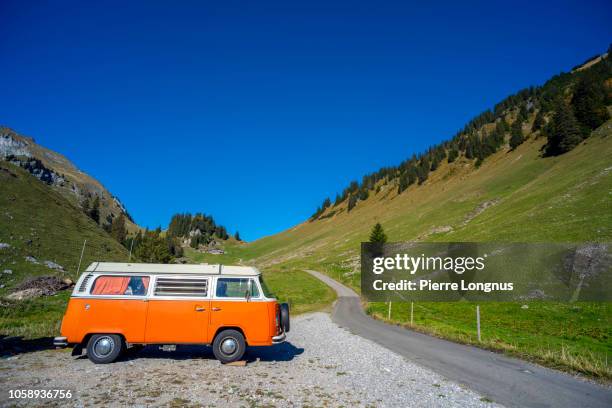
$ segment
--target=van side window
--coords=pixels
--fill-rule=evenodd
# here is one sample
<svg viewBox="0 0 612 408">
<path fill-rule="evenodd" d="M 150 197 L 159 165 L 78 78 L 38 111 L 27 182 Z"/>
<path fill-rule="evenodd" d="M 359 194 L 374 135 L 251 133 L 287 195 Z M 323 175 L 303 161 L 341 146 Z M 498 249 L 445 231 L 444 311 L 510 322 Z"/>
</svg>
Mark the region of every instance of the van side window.
<svg viewBox="0 0 612 408">
<path fill-rule="evenodd" d="M 158 277 L 155 286 L 155 296 L 192 297 L 206 297 L 208 292 L 208 279 L 194 278 L 182 278 Z"/>
<path fill-rule="evenodd" d="M 247 290 L 248 290 L 248 283 L 250 279 L 252 281 L 251 292 L 251 297 L 259 297 L 259 292 L 258 288 L 256 284 L 252 279 L 246 278 L 218 278 L 217 281 L 216 293 L 216 297 L 221 297 L 244 298 Z"/>
<path fill-rule="evenodd" d="M 146 295 L 149 283 L 149 277 L 137 276 L 100 276 L 95 280 L 91 290 L 91 295 L 123 295 L 142 296 Z"/>
</svg>

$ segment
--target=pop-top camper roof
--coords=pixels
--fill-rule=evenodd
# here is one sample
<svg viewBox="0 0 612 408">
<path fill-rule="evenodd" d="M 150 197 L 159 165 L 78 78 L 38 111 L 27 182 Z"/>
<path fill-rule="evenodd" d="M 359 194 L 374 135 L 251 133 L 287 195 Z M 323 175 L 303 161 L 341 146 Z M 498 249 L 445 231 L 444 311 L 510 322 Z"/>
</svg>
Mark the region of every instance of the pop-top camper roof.
<svg viewBox="0 0 612 408">
<path fill-rule="evenodd" d="M 87 268 L 86 272 L 127 273 L 167 274 L 190 274 L 213 275 L 233 275 L 256 276 L 261 274 L 257 268 L 244 266 L 231 266 L 216 264 L 201 264 L 197 265 L 191 264 L 159 264 L 137 263 L 94 262 Z"/>
</svg>

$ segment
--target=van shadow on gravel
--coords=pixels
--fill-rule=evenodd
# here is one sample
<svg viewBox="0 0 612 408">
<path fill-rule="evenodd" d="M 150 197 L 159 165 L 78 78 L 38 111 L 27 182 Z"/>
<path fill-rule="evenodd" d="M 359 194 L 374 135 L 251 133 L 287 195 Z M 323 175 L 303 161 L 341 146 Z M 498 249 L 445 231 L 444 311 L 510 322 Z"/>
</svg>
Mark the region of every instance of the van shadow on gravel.
<svg viewBox="0 0 612 408">
<path fill-rule="evenodd" d="M 53 337 L 45 337 L 33 339 L 24 339 L 20 336 L 8 336 L 0 335 L 0 357 L 9 357 L 15 355 L 46 350 L 54 349 L 53 341 Z"/>
<path fill-rule="evenodd" d="M 150 345 L 138 350 L 130 350 L 117 362 L 136 361 L 140 359 L 161 359 L 184 360 L 195 360 L 200 359 L 215 360 L 211 347 L 192 345 L 177 345 L 175 351 L 165 351 L 161 350 L 159 345 Z M 264 347 L 248 347 L 244 357 L 248 362 L 253 362 L 257 360 L 265 362 L 291 361 L 297 356 L 303 353 L 304 349 L 295 346 L 289 342 L 282 343 Z M 79 358 L 87 358 L 84 353 Z"/>
</svg>

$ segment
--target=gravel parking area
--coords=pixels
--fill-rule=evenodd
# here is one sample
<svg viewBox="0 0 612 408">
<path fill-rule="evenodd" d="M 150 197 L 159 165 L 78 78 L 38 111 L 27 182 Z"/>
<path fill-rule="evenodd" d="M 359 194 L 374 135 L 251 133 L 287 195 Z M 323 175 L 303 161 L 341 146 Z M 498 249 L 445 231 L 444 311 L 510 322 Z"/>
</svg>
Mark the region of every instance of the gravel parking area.
<svg viewBox="0 0 612 408">
<path fill-rule="evenodd" d="M 294 406 L 325 407 L 382 406 L 405 407 L 491 407 L 496 405 L 491 401 L 401 357 L 386 349 L 336 326 L 325 312 L 294 317 L 287 342 L 270 348 L 252 348 L 248 353 L 249 364 L 245 367 L 225 366 L 214 360 L 210 348 L 179 346 L 176 351 L 165 352 L 151 346 L 116 363 L 107 365 L 94 365 L 85 357 L 73 358 L 67 350 L 48 350 L 21 354 L 0 360 L 0 406 L 26 405 L 89 406 L 214 406 L 277 407 Z M 70 401 L 8 400 L 8 389 L 51 389 L 72 389 L 73 397 Z"/>
</svg>

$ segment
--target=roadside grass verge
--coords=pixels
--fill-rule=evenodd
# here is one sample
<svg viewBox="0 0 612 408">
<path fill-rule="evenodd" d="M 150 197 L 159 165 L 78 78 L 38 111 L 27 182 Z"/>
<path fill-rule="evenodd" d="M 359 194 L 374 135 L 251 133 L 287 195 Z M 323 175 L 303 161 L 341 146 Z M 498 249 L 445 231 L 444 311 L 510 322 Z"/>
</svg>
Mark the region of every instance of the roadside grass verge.
<svg viewBox="0 0 612 408">
<path fill-rule="evenodd" d="M 280 266 L 278 269 L 272 269 L 263 273 L 264 278 L 271 290 L 280 302 L 286 302 L 290 304 L 290 311 L 293 315 L 322 310 L 329 307 L 336 297 L 335 292 L 326 285 L 317 279 L 303 271 L 293 269 L 289 270 Z"/>
<path fill-rule="evenodd" d="M 571 304 L 540 302 L 514 303 L 489 302 L 480 304 L 481 314 L 481 343 L 477 338 L 475 309 L 476 304 L 467 302 L 445 303 L 414 303 L 414 324 L 410 325 L 410 303 L 400 302 L 392 302 L 391 320 L 388 320 L 388 303 L 368 303 L 367 312 L 375 318 L 439 337 L 496 351 L 502 352 L 557 369 L 580 373 L 609 382 L 612 378 L 612 370 L 608 362 L 612 356 L 612 306 L 608 303 L 583 303 Z"/>
</svg>

